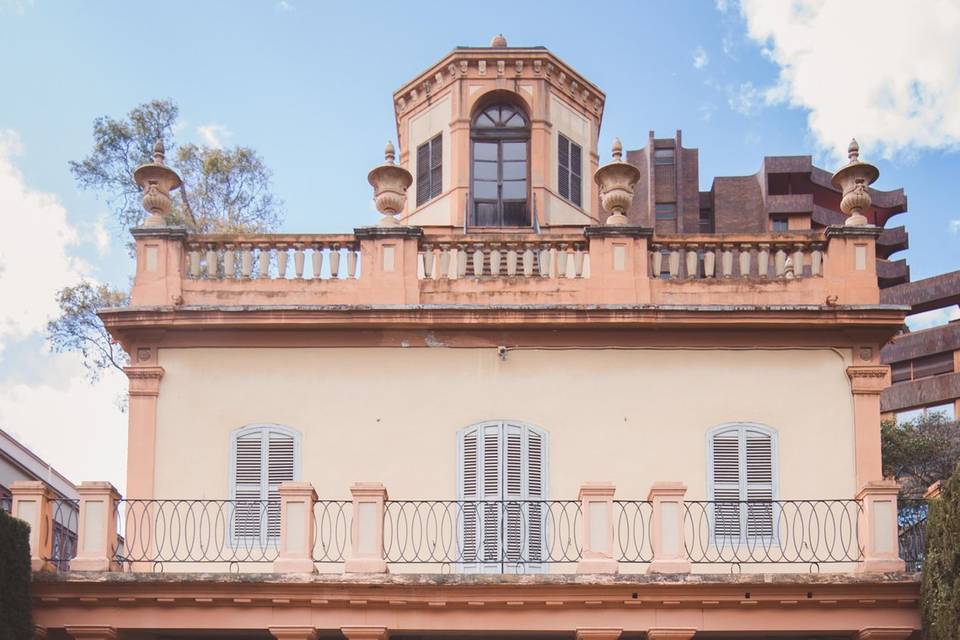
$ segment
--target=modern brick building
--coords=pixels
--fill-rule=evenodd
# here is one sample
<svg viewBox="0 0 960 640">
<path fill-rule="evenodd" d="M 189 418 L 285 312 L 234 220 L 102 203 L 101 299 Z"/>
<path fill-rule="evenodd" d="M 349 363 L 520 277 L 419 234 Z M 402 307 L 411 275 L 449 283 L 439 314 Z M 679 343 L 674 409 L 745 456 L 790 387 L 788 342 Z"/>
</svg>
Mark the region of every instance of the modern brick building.
<svg viewBox="0 0 960 640">
<path fill-rule="evenodd" d="M 907 572 L 898 547 L 897 484 L 882 477 L 880 451 L 880 397 L 891 375 L 880 350 L 900 330 L 909 306 L 881 302 L 882 287 L 906 279 L 906 270 L 886 260 L 906 239 L 880 226 L 907 206 L 902 193 L 871 190 L 877 171 L 850 148 L 850 161 L 833 175 L 811 166 L 808 158 L 767 158 L 757 176 L 717 179 L 711 192 L 699 193 L 695 150 L 660 139 L 601 164 L 598 138 L 606 95 L 545 47 L 509 47 L 500 35 L 487 47 L 457 48 L 394 93 L 399 155 L 392 144 L 369 176 L 381 221 L 346 234 L 194 234 L 166 223 L 180 178 L 165 164 L 162 145 L 135 173 L 149 218 L 136 230 L 136 274 L 129 307 L 101 310 L 104 324 L 131 356 L 127 496 L 99 481 L 80 484 L 80 548 L 68 571 L 52 571 L 53 553 L 40 536 L 33 539 L 35 622 L 47 638 L 437 639 L 466 635 L 580 640 L 805 637 L 904 640 L 919 633 L 919 574 Z M 36 487 L 13 487 L 14 511 L 40 528 L 57 500 Z"/>
</svg>

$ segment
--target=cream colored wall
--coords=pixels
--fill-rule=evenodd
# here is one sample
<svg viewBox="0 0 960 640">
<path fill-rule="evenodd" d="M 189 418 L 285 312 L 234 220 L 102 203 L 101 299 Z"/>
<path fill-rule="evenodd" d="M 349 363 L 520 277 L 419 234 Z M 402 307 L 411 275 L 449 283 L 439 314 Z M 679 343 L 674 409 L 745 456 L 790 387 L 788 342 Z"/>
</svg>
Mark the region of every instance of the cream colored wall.
<svg viewBox="0 0 960 640">
<path fill-rule="evenodd" d="M 591 188 L 590 153 L 595 152 L 594 135 L 590 121 L 577 113 L 556 96 L 552 94 L 549 99 L 549 118 L 553 127 L 550 133 L 548 172 L 548 184 L 551 191 L 546 204 L 546 222 L 557 225 L 590 223 L 584 212 L 590 215 L 592 206 Z M 582 159 L 581 174 L 583 183 L 582 200 L 582 209 L 576 207 L 559 196 L 558 173 L 556 169 L 558 165 L 558 134 L 562 134 L 580 146 L 582 150 Z"/>
<path fill-rule="evenodd" d="M 503 362 L 494 349 L 435 348 L 160 349 L 160 364 L 165 368 L 158 408 L 156 497 L 220 498 L 229 496 L 229 436 L 232 429 L 255 423 L 280 423 L 302 432 L 301 479 L 312 482 L 322 498 L 348 498 L 348 486 L 355 481 L 384 481 L 392 498 L 456 498 L 456 435 L 459 428 L 481 421 L 506 417 L 537 425 L 549 431 L 550 498 L 575 498 L 583 481 L 612 480 L 620 498 L 644 499 L 653 481 L 680 480 L 689 484 L 688 499 L 706 497 L 705 434 L 712 426 L 731 421 L 753 421 L 779 429 L 781 498 L 846 498 L 854 495 L 854 456 L 852 403 L 845 358 L 832 350 L 736 351 L 629 350 L 511 351 Z"/>
<path fill-rule="evenodd" d="M 453 116 L 451 95 L 447 94 L 421 113 L 413 117 L 409 122 L 408 169 L 415 178 L 408 191 L 407 211 L 415 212 L 417 197 L 416 151 L 418 146 L 442 132 L 442 193 L 447 194 L 451 187 L 453 166 L 451 158 L 451 141 L 449 126 Z M 439 198 L 425 205 L 424 209 L 410 218 L 409 224 L 451 224 L 450 212 L 452 198 Z"/>
</svg>

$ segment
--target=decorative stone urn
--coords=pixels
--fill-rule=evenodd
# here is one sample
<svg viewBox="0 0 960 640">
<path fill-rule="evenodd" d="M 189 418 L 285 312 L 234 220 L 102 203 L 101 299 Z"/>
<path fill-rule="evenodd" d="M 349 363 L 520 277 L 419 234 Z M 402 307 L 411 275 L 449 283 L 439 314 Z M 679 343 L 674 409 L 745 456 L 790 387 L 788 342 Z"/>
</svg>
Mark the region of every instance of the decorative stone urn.
<svg viewBox="0 0 960 640">
<path fill-rule="evenodd" d="M 879 178 L 879 169 L 871 164 L 859 160 L 859 146 L 856 140 L 852 139 L 848 149 L 849 162 L 835 172 L 832 178 L 832 185 L 842 192 L 841 210 L 849 216 L 844 226 L 866 226 L 869 220 L 861 213 L 870 207 L 872 201 L 868 187 Z"/>
<path fill-rule="evenodd" d="M 395 217 L 403 208 L 406 202 L 406 193 L 413 180 L 411 173 L 403 167 L 395 164 L 395 150 L 393 145 L 389 140 L 385 147 L 385 163 L 373 169 L 368 175 L 368 181 L 374 189 L 374 199 L 377 210 L 383 215 L 379 222 L 380 226 L 394 226 L 399 224 Z"/>
<path fill-rule="evenodd" d="M 634 188 L 642 173 L 637 167 L 622 161 L 622 145 L 619 139 L 615 137 L 612 147 L 612 162 L 601 167 L 594 173 L 594 180 L 599 185 L 601 205 L 604 209 L 611 214 L 606 221 L 606 225 L 626 225 L 628 221 L 624 213 L 633 200 Z"/>
<path fill-rule="evenodd" d="M 154 144 L 153 162 L 141 165 L 135 169 L 133 176 L 136 183 L 142 190 L 142 203 L 145 210 L 150 214 L 143 224 L 150 226 L 156 226 L 165 224 L 165 217 L 171 212 L 173 203 L 169 192 L 182 186 L 182 181 L 179 175 L 172 169 L 165 165 L 165 150 L 161 139 Z"/>
</svg>

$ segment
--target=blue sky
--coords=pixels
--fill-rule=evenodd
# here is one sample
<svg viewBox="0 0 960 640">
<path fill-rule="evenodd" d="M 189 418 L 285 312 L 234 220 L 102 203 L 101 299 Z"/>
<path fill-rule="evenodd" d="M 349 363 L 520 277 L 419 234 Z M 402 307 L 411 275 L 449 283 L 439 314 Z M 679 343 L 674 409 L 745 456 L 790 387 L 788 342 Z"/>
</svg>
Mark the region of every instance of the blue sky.
<svg viewBox="0 0 960 640">
<path fill-rule="evenodd" d="M 309 2 L 302 0 L 248 2 L 80 3 L 39 0 L 0 0 L 0 78 L 0 214 L 10 234 L 0 242 L 0 289 L 7 311 L 0 310 L 0 427 L 15 434 L 75 480 L 106 478 L 122 485 L 125 420 L 113 401 L 124 390 L 123 376 L 107 375 L 95 387 L 87 384 L 75 358 L 46 352 L 42 332 L 55 290 L 83 276 L 124 286 L 133 266 L 123 247 L 127 233 L 112 223 L 106 203 L 76 187 L 66 165 L 90 152 L 92 120 L 99 115 L 123 116 L 132 106 L 153 98 L 171 98 L 180 105 L 179 140 L 254 146 L 274 172 L 274 192 L 285 201 L 284 231 L 342 231 L 376 222 L 366 172 L 381 160 L 384 141 L 395 138 L 392 91 L 458 45 L 483 46 L 499 31 L 514 45 L 545 45 L 607 93 L 601 150 L 617 135 L 629 149 L 644 146 L 649 129 L 668 137 L 681 128 L 685 145 L 699 147 L 701 187 L 707 189 L 713 176 L 754 174 L 764 155 L 811 154 L 822 167 L 834 168 L 851 135 L 861 140 L 862 156 L 881 167 L 880 189 L 906 188 L 911 209 L 892 223 L 908 226 L 911 248 L 906 254 L 915 279 L 960 267 L 960 180 L 960 43 L 960 9 L 955 2 L 928 2 L 923 16 L 893 2 L 669 2 L 604 2 L 602 12 L 580 2 Z M 86 432 L 93 432 L 97 455 L 80 454 Z"/>
</svg>

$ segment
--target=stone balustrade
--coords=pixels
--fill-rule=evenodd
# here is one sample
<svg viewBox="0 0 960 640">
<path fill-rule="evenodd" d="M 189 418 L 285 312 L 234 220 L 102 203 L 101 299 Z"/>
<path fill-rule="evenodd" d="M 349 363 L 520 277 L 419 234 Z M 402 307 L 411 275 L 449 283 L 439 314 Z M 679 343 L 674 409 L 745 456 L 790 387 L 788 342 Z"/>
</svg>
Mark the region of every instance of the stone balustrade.
<svg viewBox="0 0 960 640">
<path fill-rule="evenodd" d="M 359 243 L 353 235 L 282 235 L 276 234 L 244 237 L 230 234 L 189 236 L 185 242 L 186 268 L 187 277 L 191 279 L 226 280 L 281 279 L 354 279 L 358 277 Z"/>
<path fill-rule="evenodd" d="M 823 276 L 825 240 L 819 234 L 796 234 L 791 237 L 776 236 L 758 241 L 756 236 L 731 237 L 703 236 L 686 237 L 682 236 L 659 237 L 650 243 L 650 277 L 665 279 L 715 279 L 730 278 L 772 280 Z"/>
<path fill-rule="evenodd" d="M 585 237 L 519 236 L 512 238 L 478 238 L 460 237 L 425 238 L 421 243 L 418 253 L 418 279 L 499 278 L 590 278 L 590 257 Z"/>
</svg>

